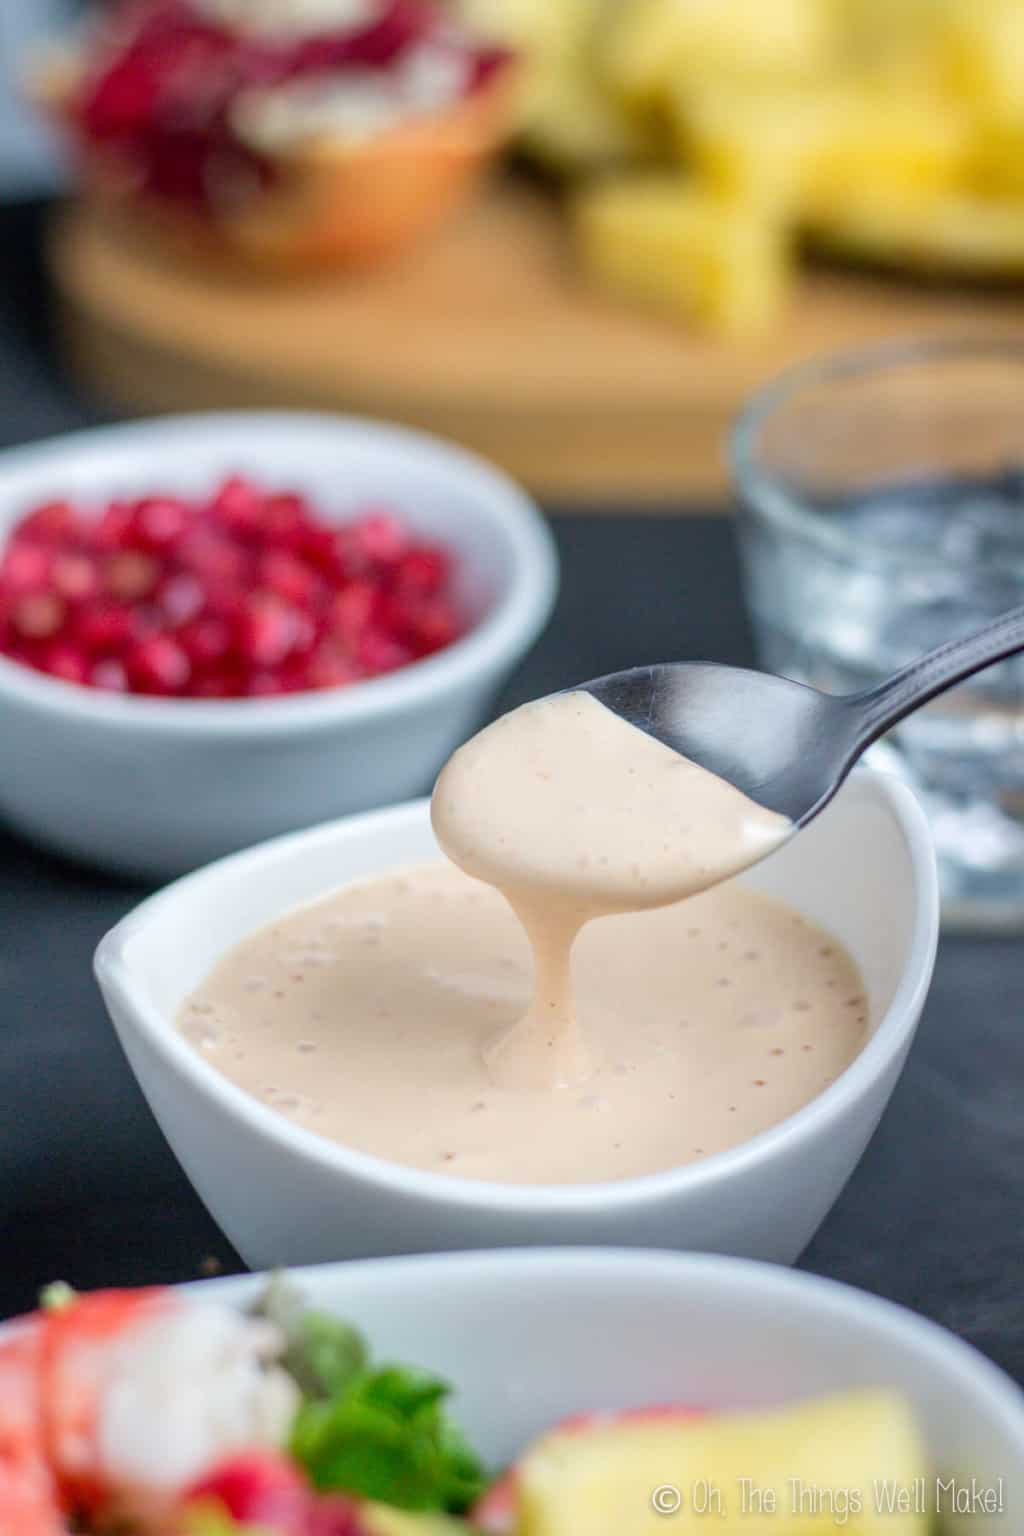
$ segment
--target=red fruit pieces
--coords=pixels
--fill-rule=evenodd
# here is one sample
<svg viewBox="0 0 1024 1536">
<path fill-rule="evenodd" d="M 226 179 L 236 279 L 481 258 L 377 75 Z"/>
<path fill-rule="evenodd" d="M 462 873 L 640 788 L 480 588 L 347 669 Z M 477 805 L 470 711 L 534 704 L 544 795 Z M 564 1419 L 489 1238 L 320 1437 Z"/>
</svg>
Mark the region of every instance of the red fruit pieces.
<svg viewBox="0 0 1024 1536">
<path fill-rule="evenodd" d="M 112 501 L 94 517 L 66 502 L 50 502 L 28 513 L 0 553 L 0 652 L 66 681 L 116 692 L 209 699 L 272 697 L 312 689 L 334 688 L 396 670 L 453 642 L 464 629 L 452 591 L 457 573 L 450 552 L 413 534 L 394 513 L 377 505 L 340 528 L 320 520 L 308 497 L 295 491 L 268 491 L 246 476 L 233 475 L 208 496 L 193 499 L 161 494 Z"/>
<path fill-rule="evenodd" d="M 149 694 L 174 694 L 183 692 L 191 674 L 191 664 L 187 652 L 173 636 L 166 634 L 154 634 L 141 641 L 129 651 L 125 659 L 128 676 L 136 691 Z"/>
<path fill-rule="evenodd" d="M 219 1465 L 188 1489 L 183 1500 L 185 1506 L 208 1502 L 221 1505 L 230 1517 L 237 1522 L 262 1526 L 286 1536 L 305 1536 L 312 1493 L 295 1464 L 282 1455 L 269 1452 L 253 1452 L 233 1457 Z"/>
<path fill-rule="evenodd" d="M 306 77 L 343 78 L 351 71 L 398 71 L 412 49 L 431 39 L 464 57 L 468 65 L 466 91 L 476 90 L 490 75 L 501 57 L 460 31 L 445 7 L 434 0 L 381 0 L 362 24 L 340 19 L 323 31 L 272 36 L 238 25 L 222 24 L 185 0 L 149 0 L 117 7 L 116 24 L 100 29 L 70 115 L 80 139 L 131 179 L 136 191 L 208 216 L 257 197 L 275 176 L 274 160 L 259 154 L 236 133 L 234 108 L 240 94 L 253 87 L 265 89 Z M 242 517 L 245 483 L 240 477 L 226 499 Z"/>
</svg>

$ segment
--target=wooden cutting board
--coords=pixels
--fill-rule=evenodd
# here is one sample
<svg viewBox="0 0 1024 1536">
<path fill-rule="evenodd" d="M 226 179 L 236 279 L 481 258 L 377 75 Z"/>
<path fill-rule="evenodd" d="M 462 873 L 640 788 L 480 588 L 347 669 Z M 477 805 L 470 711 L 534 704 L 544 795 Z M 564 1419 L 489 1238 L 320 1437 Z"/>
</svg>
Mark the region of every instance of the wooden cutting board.
<svg viewBox="0 0 1024 1536">
<path fill-rule="evenodd" d="M 251 406 L 326 408 L 393 418 L 459 441 L 494 459 L 547 499 L 674 502 L 721 496 L 727 482 L 721 447 L 730 422 L 749 395 L 786 365 L 824 352 L 883 338 L 943 334 L 1024 334 L 1024 303 L 830 273 L 806 276 L 777 332 L 761 340 L 727 342 L 691 332 L 590 291 L 575 269 L 565 226 L 555 206 L 530 186 L 502 185 L 406 264 L 366 276 L 289 282 L 177 264 L 130 229 L 84 208 L 70 209 L 54 225 L 50 249 L 69 359 L 80 378 L 96 394 L 136 413 Z"/>
</svg>

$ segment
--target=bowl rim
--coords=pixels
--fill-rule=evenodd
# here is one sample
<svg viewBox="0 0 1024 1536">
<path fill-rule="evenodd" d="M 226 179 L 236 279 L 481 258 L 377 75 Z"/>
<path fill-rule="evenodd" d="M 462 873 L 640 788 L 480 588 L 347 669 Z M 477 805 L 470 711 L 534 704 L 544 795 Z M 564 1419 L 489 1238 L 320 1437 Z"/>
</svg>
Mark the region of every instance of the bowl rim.
<svg viewBox="0 0 1024 1536">
<path fill-rule="evenodd" d="M 355 828 L 371 836 L 379 828 L 411 823 L 429 813 L 429 800 L 418 800 L 378 811 L 358 814 L 257 845 L 183 877 L 139 905 L 102 938 L 94 957 L 94 971 L 105 999 L 118 1002 L 116 1027 L 141 1036 L 168 1069 L 228 1121 L 240 1121 L 248 1132 L 274 1144 L 282 1154 L 313 1164 L 321 1174 L 357 1182 L 392 1197 L 509 1216 L 586 1215 L 636 1209 L 663 1201 L 708 1193 L 798 1147 L 809 1144 L 866 1093 L 912 1040 L 931 979 L 938 942 L 939 900 L 935 855 L 925 815 L 909 787 L 891 776 L 860 767 L 851 780 L 890 808 L 904 837 L 910 861 L 914 901 L 911 935 L 900 978 L 891 1003 L 862 1051 L 828 1088 L 792 1115 L 738 1146 L 686 1165 L 626 1179 L 585 1184 L 537 1185 L 476 1180 L 415 1169 L 333 1141 L 292 1123 L 248 1094 L 201 1057 L 157 1007 L 136 993 L 126 952 L 135 934 L 161 922 L 164 911 L 227 869 L 266 879 L 278 858 Z"/>
<path fill-rule="evenodd" d="M 849 565 L 872 565 L 888 571 L 907 570 L 917 575 L 923 567 L 946 573 L 957 564 L 950 556 L 898 550 L 891 544 L 847 531 L 813 505 L 811 499 L 789 483 L 786 476 L 760 462 L 761 435 L 777 415 L 808 392 L 859 379 L 924 369 L 930 365 L 985 361 L 1020 370 L 1024 362 L 1024 341 L 990 332 L 968 332 L 948 335 L 928 334 L 872 342 L 819 353 L 787 367 L 756 392 L 735 415 L 726 438 L 725 453 L 739 497 L 740 512 Z M 968 561 L 972 573 L 1023 574 L 1024 562 L 999 558 Z"/>
<path fill-rule="evenodd" d="M 318 1305 L 333 1304 L 321 1292 L 330 1291 L 336 1278 L 373 1293 L 397 1276 L 408 1275 L 410 1292 L 431 1295 L 434 1276 L 450 1273 L 471 1279 L 473 1292 L 483 1292 L 493 1282 L 528 1293 L 550 1276 L 578 1285 L 611 1277 L 617 1291 L 635 1280 L 664 1280 L 676 1285 L 698 1287 L 713 1295 L 755 1293 L 781 1301 L 800 1298 L 800 1305 L 830 1317 L 840 1328 L 868 1329 L 906 1346 L 957 1377 L 997 1415 L 1001 1426 L 1024 1445 L 1024 1390 L 1006 1371 L 975 1346 L 945 1326 L 903 1304 L 832 1277 L 757 1260 L 726 1255 L 606 1246 L 544 1247 L 419 1254 L 351 1260 L 288 1268 L 285 1273 L 299 1286 L 312 1286 Z M 244 1302 L 271 1278 L 267 1271 L 188 1282 L 180 1288 L 187 1294 Z"/>
<path fill-rule="evenodd" d="M 389 457 L 403 456 L 463 484 L 474 500 L 480 520 L 505 537 L 512 559 L 507 590 L 476 625 L 445 649 L 391 673 L 346 687 L 303 692 L 278 698 L 213 700 L 111 694 L 51 677 L 0 654 L 0 700 L 11 699 L 50 716 L 116 730 L 168 736 L 272 736 L 297 730 L 308 732 L 371 721 L 459 689 L 469 680 L 500 667 L 505 659 L 535 638 L 549 618 L 559 589 L 559 562 L 553 534 L 536 501 L 509 476 L 474 453 L 426 432 L 360 416 L 300 411 L 239 411 L 191 413 L 91 428 L 0 452 L 0 497 L 6 477 L 38 473 L 49 463 L 75 463 L 98 453 L 147 444 L 165 452 L 195 436 L 256 434 L 261 441 L 303 433 L 337 437 L 342 456 L 347 445 Z M 9 524 L 0 506 L 0 548 L 5 543 Z"/>
</svg>

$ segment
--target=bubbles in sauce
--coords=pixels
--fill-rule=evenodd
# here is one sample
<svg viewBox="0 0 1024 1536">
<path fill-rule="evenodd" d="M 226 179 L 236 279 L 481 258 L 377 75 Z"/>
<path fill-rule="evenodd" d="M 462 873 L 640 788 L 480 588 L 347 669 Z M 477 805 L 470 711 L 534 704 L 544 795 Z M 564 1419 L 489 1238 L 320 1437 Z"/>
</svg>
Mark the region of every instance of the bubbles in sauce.
<svg viewBox="0 0 1024 1536">
<path fill-rule="evenodd" d="M 433 803 L 434 828 L 451 859 L 349 886 L 253 935 L 224 957 L 179 1015 L 182 1033 L 224 1073 L 272 1109 L 345 1144 L 399 1163 L 467 1178 L 541 1184 L 593 1182 L 656 1172 L 735 1146 L 792 1113 L 826 1088 L 862 1049 L 869 1009 L 858 970 L 839 944 L 784 906 L 727 879 L 778 845 L 791 825 L 577 692 L 527 706 L 496 723 L 455 755 L 440 777 Z"/>
</svg>

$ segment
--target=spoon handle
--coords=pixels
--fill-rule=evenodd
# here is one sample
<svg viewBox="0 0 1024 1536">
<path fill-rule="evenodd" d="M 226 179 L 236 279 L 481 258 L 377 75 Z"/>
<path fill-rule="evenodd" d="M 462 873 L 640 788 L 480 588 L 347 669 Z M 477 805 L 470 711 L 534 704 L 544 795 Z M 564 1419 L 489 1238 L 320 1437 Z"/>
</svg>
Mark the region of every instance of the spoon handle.
<svg viewBox="0 0 1024 1536">
<path fill-rule="evenodd" d="M 849 697 L 847 701 L 855 710 L 860 747 L 864 748 L 923 704 L 977 672 L 1024 649 L 1024 606 L 1003 614 L 983 629 L 971 635 L 945 644 L 904 668 L 878 687 Z"/>
</svg>

